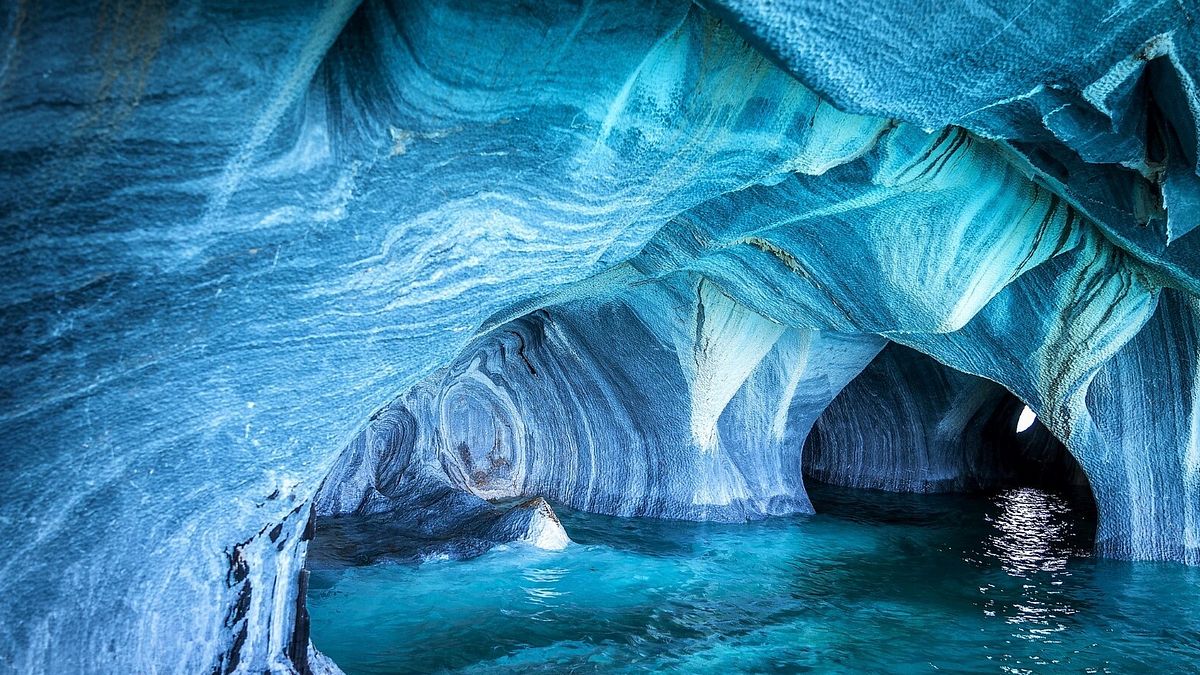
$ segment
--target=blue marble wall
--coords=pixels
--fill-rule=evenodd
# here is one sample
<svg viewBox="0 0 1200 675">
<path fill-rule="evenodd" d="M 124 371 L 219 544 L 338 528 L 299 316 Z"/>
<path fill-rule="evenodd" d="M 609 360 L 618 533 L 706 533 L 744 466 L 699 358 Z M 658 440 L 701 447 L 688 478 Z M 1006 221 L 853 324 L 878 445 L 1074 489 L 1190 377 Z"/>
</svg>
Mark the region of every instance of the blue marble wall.
<svg viewBox="0 0 1200 675">
<path fill-rule="evenodd" d="M 494 3 L 284 2 L 13 2 L 0 7 L 0 271 L 1 479 L 0 668 L 22 672 L 303 670 L 310 659 L 297 604 L 313 494 L 372 414 L 452 362 L 476 336 L 543 307 L 614 293 L 642 279 L 669 286 L 685 275 L 721 298 L 703 348 L 673 379 L 682 447 L 723 447 L 721 411 L 758 415 L 730 382 L 756 377 L 739 357 L 765 349 L 765 323 L 781 335 L 761 359 L 795 369 L 770 351 L 805 331 L 885 335 L 959 369 L 995 380 L 1031 405 L 1088 470 L 1100 508 L 1103 552 L 1196 562 L 1194 398 L 1196 260 L 1196 25 L 1188 3 L 1049 2 L 1017 9 L 1001 2 L 855 3 L 716 4 L 715 15 L 684 2 Z M 1183 390 L 1140 384 L 1178 377 Z"/>
<path fill-rule="evenodd" d="M 804 486 L 801 455 L 811 424 L 843 387 L 878 353 L 886 341 L 878 336 L 788 328 L 757 315 L 726 296 L 701 277 L 681 275 L 662 281 L 643 280 L 616 292 L 546 307 L 503 325 L 475 341 L 448 365 L 376 416 L 339 461 L 315 501 L 318 515 L 390 513 L 397 522 L 409 519 L 427 493 L 449 487 L 490 501 L 538 496 L 582 510 L 615 515 L 730 521 L 812 511 Z M 446 512 L 447 521 L 475 518 Z"/>
</svg>

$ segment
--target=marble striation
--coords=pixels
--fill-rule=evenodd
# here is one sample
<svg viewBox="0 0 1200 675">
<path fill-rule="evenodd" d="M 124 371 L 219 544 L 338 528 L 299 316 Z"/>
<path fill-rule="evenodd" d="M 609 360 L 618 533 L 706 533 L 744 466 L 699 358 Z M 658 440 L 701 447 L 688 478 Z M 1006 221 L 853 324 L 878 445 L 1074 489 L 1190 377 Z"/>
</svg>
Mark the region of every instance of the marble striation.
<svg viewBox="0 0 1200 675">
<path fill-rule="evenodd" d="M 500 326 L 476 340 L 449 364 L 379 413 L 342 456 L 314 500 L 319 516 L 389 514 L 396 524 L 424 515 L 412 505 L 450 487 L 481 501 L 541 497 L 578 509 L 615 515 L 729 521 L 812 511 L 804 489 L 801 455 L 810 427 L 836 394 L 878 353 L 886 341 L 878 336 L 785 328 L 744 308 L 699 276 L 681 275 L 662 282 L 644 280 L 604 295 L 549 306 Z M 446 521 L 463 522 L 475 516 L 445 509 Z"/>
<path fill-rule="evenodd" d="M 9 3 L 0 9 L 0 257 L 0 430 L 5 438 L 0 513 L 0 670 L 20 672 L 299 672 L 335 668 L 308 646 L 302 598 L 314 495 L 378 413 L 395 423 L 379 432 L 422 439 L 413 457 L 448 456 L 440 476 L 485 511 L 491 484 L 614 512 L 735 518 L 806 508 L 797 486 L 798 435 L 887 339 L 1002 386 L 1032 408 L 1085 469 L 1098 505 L 1102 554 L 1199 563 L 1196 436 L 1197 158 L 1197 13 L 1185 2 L 1108 3 L 1049 0 L 1020 8 L 992 0 L 889 2 L 686 3 L 622 0 L 528 3 L 267 0 L 260 3 Z M 540 393 L 562 412 L 557 443 L 528 444 L 470 421 L 527 409 Z M 443 402 L 408 403 L 433 376 L 464 395 L 464 416 L 428 424 Z M 370 499 L 397 499 L 401 465 L 370 479 Z M 557 540 L 544 521 L 481 537 Z M 647 440 L 616 462 L 618 441 L 643 436 L 599 424 L 637 421 Z M 498 456 L 527 463 L 509 472 L 486 457 L 498 438 Z M 597 326 L 639 345 L 629 358 Z M 634 489 L 629 504 L 616 497 L 617 475 Z"/>
</svg>

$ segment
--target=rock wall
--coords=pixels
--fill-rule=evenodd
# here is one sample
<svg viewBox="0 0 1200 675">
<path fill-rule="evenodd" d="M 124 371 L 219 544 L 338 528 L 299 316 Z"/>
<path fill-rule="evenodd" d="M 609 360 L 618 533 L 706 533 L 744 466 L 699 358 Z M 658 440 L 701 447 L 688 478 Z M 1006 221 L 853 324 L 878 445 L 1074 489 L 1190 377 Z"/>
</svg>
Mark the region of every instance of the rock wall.
<svg viewBox="0 0 1200 675">
<path fill-rule="evenodd" d="M 278 2 L 11 3 L 0 9 L 0 224 L 0 357 L 4 503 L 0 506 L 0 669 L 23 672 L 297 671 L 305 667 L 298 596 L 307 506 L 326 474 L 373 414 L 451 362 L 477 336 L 538 309 L 619 289 L 636 280 L 699 276 L 715 301 L 710 312 L 676 314 L 699 329 L 678 379 L 680 447 L 726 447 L 719 414 L 740 407 L 736 382 L 759 351 L 767 362 L 804 332 L 878 333 L 1001 384 L 1031 405 L 1085 466 L 1100 504 L 1103 551 L 1121 555 L 1195 561 L 1195 449 L 1190 389 L 1147 388 L 1139 406 L 1132 381 L 1191 383 L 1195 276 L 1196 26 L 1185 3 L 1046 3 L 1021 10 L 974 0 L 939 5 L 791 2 L 769 8 L 722 3 L 717 18 L 688 3 L 617 0 L 584 3 Z"/>
<path fill-rule="evenodd" d="M 810 426 L 838 392 L 870 361 L 886 342 L 877 336 L 785 328 L 745 309 L 701 278 L 685 274 L 664 282 L 644 281 L 612 294 L 550 306 L 504 324 L 473 342 L 453 362 L 381 412 L 346 451 L 315 500 L 319 515 L 389 513 L 395 522 L 411 518 L 427 490 L 449 486 L 482 499 L 499 500 L 538 496 L 582 510 L 617 515 L 729 521 L 811 511 L 801 473 L 801 454 Z M 446 509 L 447 521 L 463 520 L 463 516 Z"/>
</svg>

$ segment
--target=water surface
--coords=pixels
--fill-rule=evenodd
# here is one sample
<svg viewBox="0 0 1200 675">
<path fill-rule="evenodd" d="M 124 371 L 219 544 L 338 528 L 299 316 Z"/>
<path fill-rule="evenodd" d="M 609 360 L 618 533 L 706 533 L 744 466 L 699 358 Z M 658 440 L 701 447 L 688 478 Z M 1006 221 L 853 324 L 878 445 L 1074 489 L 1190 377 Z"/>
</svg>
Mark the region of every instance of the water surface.
<svg viewBox="0 0 1200 675">
<path fill-rule="evenodd" d="M 350 674 L 449 671 L 485 673 L 670 671 L 679 672 L 935 672 L 1200 672 L 1200 570 L 1179 565 L 1098 560 L 1090 556 L 1091 525 L 1067 497 L 1026 487 L 987 496 L 917 496 L 817 487 L 812 496 L 822 515 L 789 517 L 737 525 L 612 518 L 557 509 L 575 544 L 557 553 L 510 545 L 472 560 L 313 569 L 308 600 L 314 644 Z"/>
</svg>

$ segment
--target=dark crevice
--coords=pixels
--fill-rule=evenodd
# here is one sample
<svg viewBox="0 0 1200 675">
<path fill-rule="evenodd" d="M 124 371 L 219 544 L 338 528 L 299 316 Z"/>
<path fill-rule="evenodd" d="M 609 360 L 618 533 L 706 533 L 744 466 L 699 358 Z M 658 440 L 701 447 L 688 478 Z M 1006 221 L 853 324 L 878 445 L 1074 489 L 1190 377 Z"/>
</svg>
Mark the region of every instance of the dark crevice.
<svg viewBox="0 0 1200 675">
<path fill-rule="evenodd" d="M 804 467 L 806 486 L 817 513 L 840 509 L 846 490 L 872 490 L 903 494 L 956 494 L 995 495 L 1009 490 L 1031 488 L 1055 494 L 1065 499 L 1085 536 L 1095 541 L 1096 506 L 1085 470 L 1067 448 L 1037 419 L 1018 432 L 1026 404 L 996 383 L 954 370 L 921 353 L 892 343 L 837 397 L 816 422 L 805 444 Z"/>
</svg>

